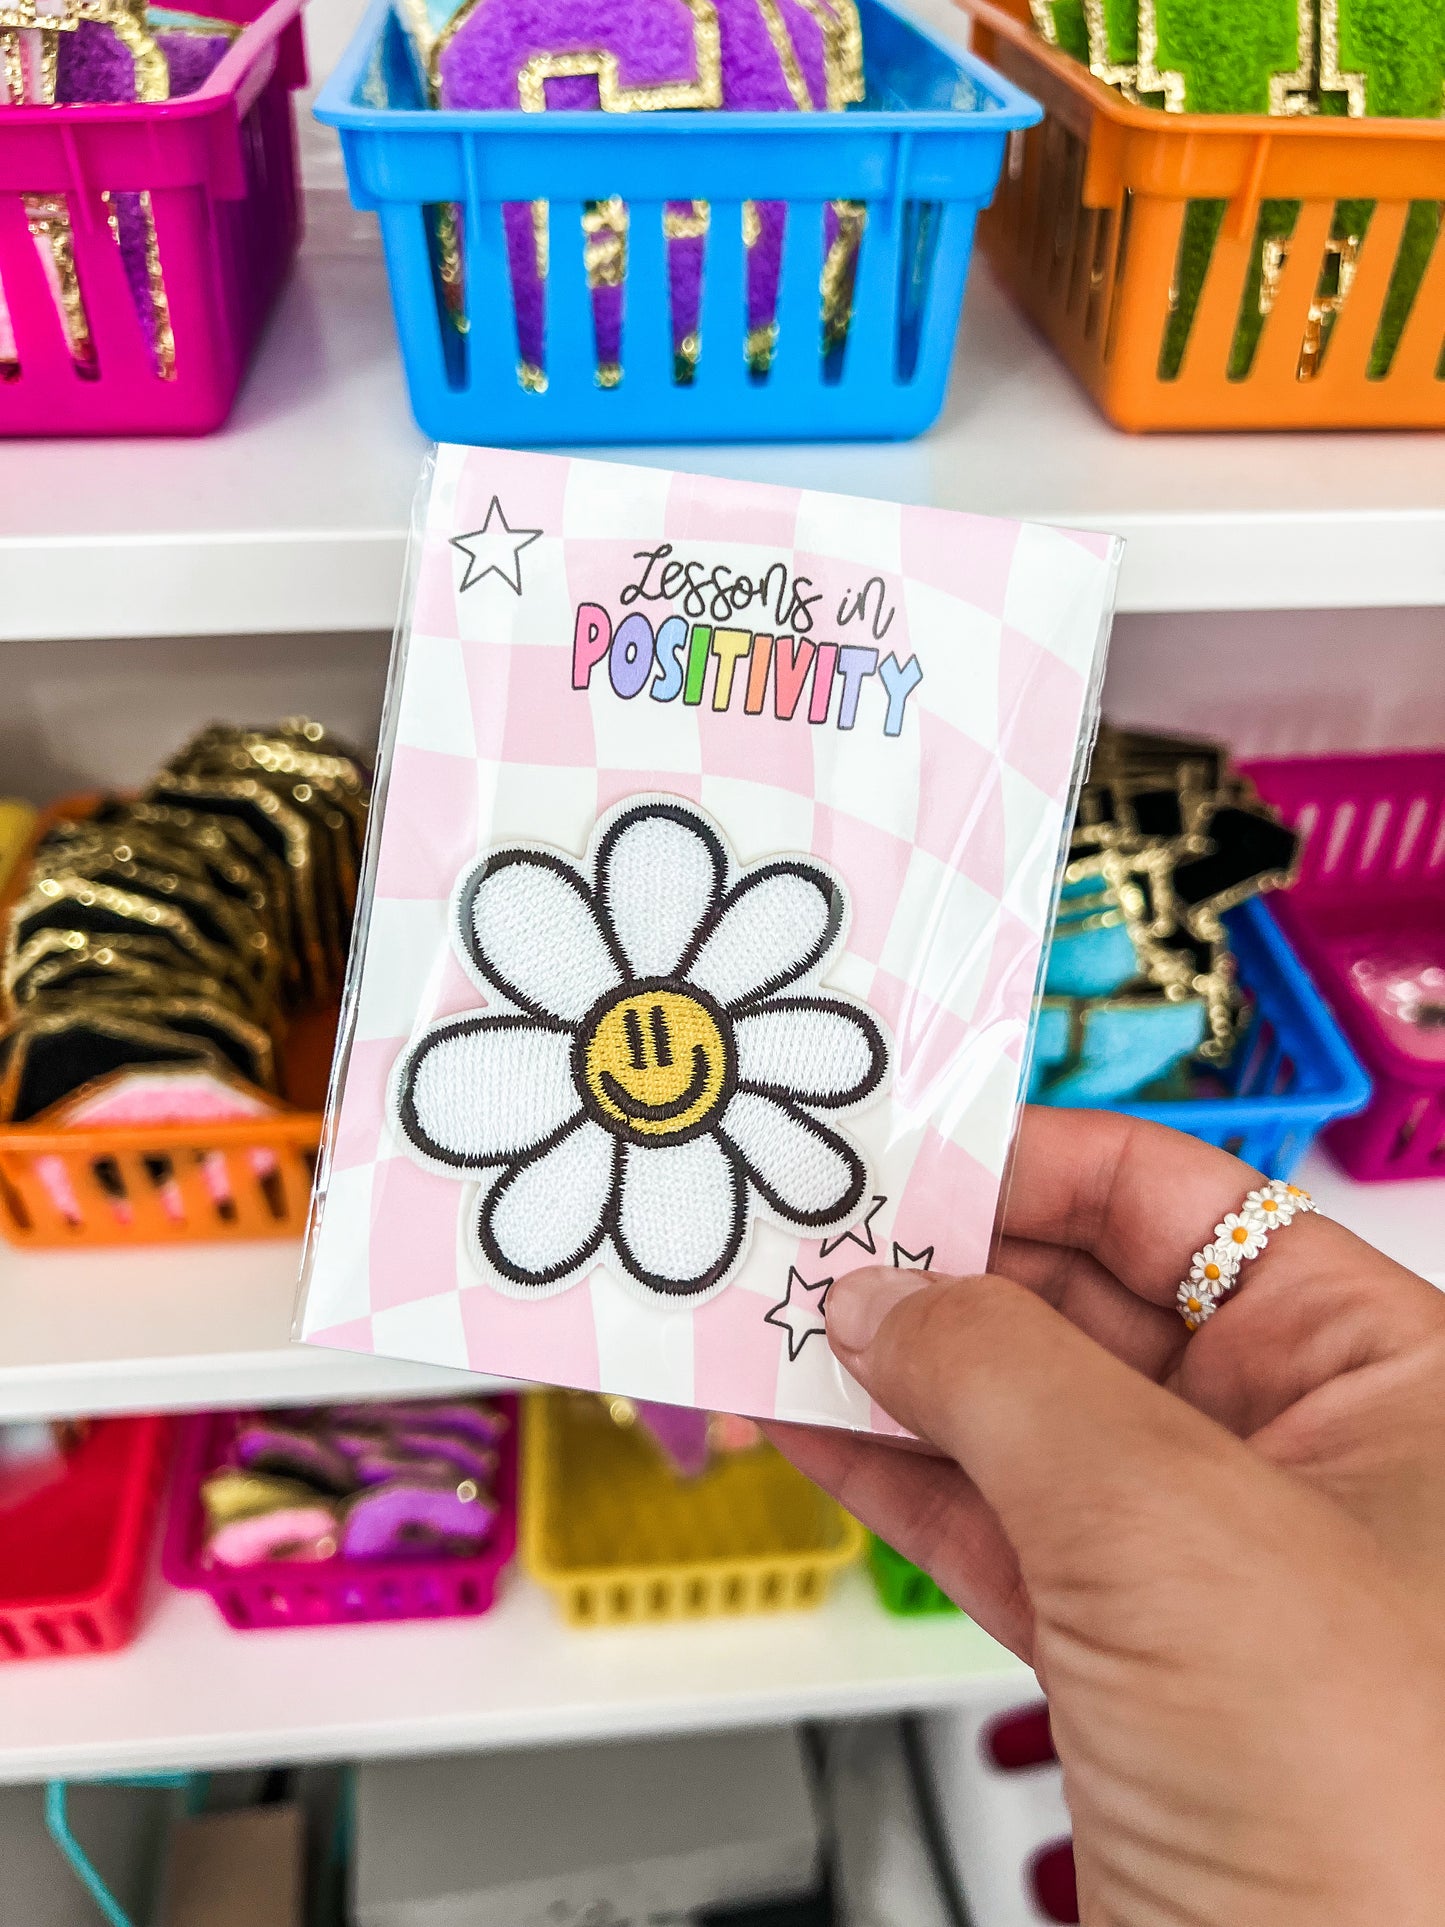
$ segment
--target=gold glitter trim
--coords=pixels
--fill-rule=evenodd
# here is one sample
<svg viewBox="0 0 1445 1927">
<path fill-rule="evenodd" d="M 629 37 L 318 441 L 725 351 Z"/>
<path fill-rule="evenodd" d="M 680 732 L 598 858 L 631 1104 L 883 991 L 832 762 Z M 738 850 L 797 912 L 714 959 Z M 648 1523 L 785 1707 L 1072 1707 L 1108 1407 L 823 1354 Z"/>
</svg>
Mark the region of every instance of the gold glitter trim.
<svg viewBox="0 0 1445 1927">
<path fill-rule="evenodd" d="M 622 379 L 622 368 L 617 362 L 599 363 L 594 376 L 596 385 L 602 389 L 612 389 L 617 387 Z"/>
<path fill-rule="evenodd" d="M 1343 72 L 1340 67 L 1339 40 L 1339 0 L 1319 0 L 1319 93 L 1345 93 L 1348 117 L 1364 117 L 1367 113 L 1367 75 L 1362 72 Z"/>
<path fill-rule="evenodd" d="M 600 107 L 607 112 L 652 111 L 689 108 L 719 108 L 722 104 L 720 33 L 714 0 L 683 0 L 692 14 L 697 80 L 627 88 L 620 83 L 618 56 L 607 50 L 535 55 L 525 63 L 518 76 L 519 100 L 524 111 L 539 112 L 546 110 L 545 83 L 548 79 L 594 75 L 598 81 Z M 427 56 L 428 75 L 433 91 L 439 88 L 440 61 L 448 45 L 485 0 L 466 0 L 431 44 Z"/>
<path fill-rule="evenodd" d="M 147 288 L 157 376 L 163 380 L 173 380 L 175 376 L 175 340 L 161 262 L 150 190 L 140 190 L 138 196 L 139 212 L 144 228 L 144 250 Z M 104 190 L 101 197 L 106 206 L 108 226 L 118 248 L 121 241 L 118 210 L 111 190 Z"/>
<path fill-rule="evenodd" d="M 1108 30 L 1103 0 L 1083 0 L 1086 29 L 1089 51 L 1089 70 L 1095 77 L 1120 91 L 1124 98 L 1139 105 L 1138 64 L 1112 63 L 1108 58 Z"/>
<path fill-rule="evenodd" d="M 666 208 L 663 215 L 663 232 L 667 240 L 705 239 L 710 227 L 710 204 L 704 200 L 691 202 L 691 212 L 686 214 Z M 754 204 L 744 203 L 744 237 L 746 245 L 753 245 L 747 235 L 747 211 Z"/>
<path fill-rule="evenodd" d="M 520 385 L 526 392 L 542 394 L 547 391 L 548 384 L 545 371 L 535 364 L 523 361 L 518 364 L 517 374 Z"/>
<path fill-rule="evenodd" d="M 626 270 L 626 237 L 628 229 L 628 211 L 625 203 L 617 196 L 605 201 L 587 204 L 581 217 L 584 236 L 584 261 L 589 288 L 620 287 L 624 282 Z"/>
<path fill-rule="evenodd" d="M 24 196 L 28 230 L 49 269 L 48 277 L 72 360 L 81 372 L 91 377 L 98 371 L 95 347 L 75 260 L 73 230 L 64 196 Z"/>
<path fill-rule="evenodd" d="M 771 322 L 748 330 L 745 339 L 745 356 L 750 372 L 756 375 L 765 375 L 769 372 L 778 334 L 777 322 Z"/>
<path fill-rule="evenodd" d="M 550 245 L 549 203 L 545 200 L 534 200 L 529 204 L 533 239 L 534 267 L 538 279 L 546 279 L 549 273 Z"/>
<path fill-rule="evenodd" d="M 813 111 L 814 106 L 796 50 L 776 0 L 753 0 L 767 31 L 789 92 L 797 109 L 802 112 Z"/>
<path fill-rule="evenodd" d="M 1311 112 L 1315 43 L 1313 0 L 1298 0 L 1295 7 L 1298 63 L 1294 72 L 1270 74 L 1267 112 L 1273 117 Z M 1186 110 L 1186 78 L 1182 72 L 1159 70 L 1157 0 L 1139 0 L 1138 19 L 1139 49 L 1137 87 L 1140 94 L 1163 94 L 1165 111 L 1178 113 Z M 1090 29 L 1090 47 L 1093 52 L 1093 35 Z"/>
<path fill-rule="evenodd" d="M 867 221 L 866 203 L 840 200 L 830 204 L 840 224 L 825 258 L 821 279 L 821 289 L 825 347 L 837 345 L 846 335 L 851 316 L 852 298 L 858 252 Z"/>
<path fill-rule="evenodd" d="M 122 0 L 65 0 L 59 11 L 40 12 L 35 0 L 12 0 L 12 4 L 0 6 L 0 31 L 7 34 L 32 31 L 40 36 L 42 70 L 41 104 L 53 104 L 57 53 L 54 35 L 75 30 L 84 21 L 108 25 L 133 57 L 137 103 L 153 103 L 170 98 L 169 66 L 166 57 L 153 35 L 147 31 L 145 18 Z"/>
<path fill-rule="evenodd" d="M 762 224 L 761 215 L 756 202 L 747 199 L 742 206 L 742 233 L 745 248 L 750 249 L 757 245 L 762 233 Z"/>
<path fill-rule="evenodd" d="M 1030 12 L 1035 29 L 1047 43 L 1054 46 L 1058 45 L 1057 26 L 1053 11 L 1053 0 L 1030 0 Z"/>
<path fill-rule="evenodd" d="M 25 104 L 25 74 L 22 45 L 18 32 L 7 28 L 0 30 L 0 56 L 3 60 L 6 90 L 9 105 L 19 106 Z"/>
<path fill-rule="evenodd" d="M 1319 374 L 1330 329 L 1345 305 L 1353 287 L 1362 240 L 1357 234 L 1326 239 L 1316 290 L 1307 312 L 1296 373 L 1298 381 L 1312 380 Z M 1289 252 L 1290 240 L 1271 237 L 1264 242 L 1259 304 L 1261 313 L 1267 316 L 1272 310 Z"/>
<path fill-rule="evenodd" d="M 800 5 L 821 25 L 824 37 L 827 104 L 829 111 L 840 111 L 848 105 L 862 101 L 865 96 L 861 23 L 854 0 L 799 0 Z"/>
</svg>

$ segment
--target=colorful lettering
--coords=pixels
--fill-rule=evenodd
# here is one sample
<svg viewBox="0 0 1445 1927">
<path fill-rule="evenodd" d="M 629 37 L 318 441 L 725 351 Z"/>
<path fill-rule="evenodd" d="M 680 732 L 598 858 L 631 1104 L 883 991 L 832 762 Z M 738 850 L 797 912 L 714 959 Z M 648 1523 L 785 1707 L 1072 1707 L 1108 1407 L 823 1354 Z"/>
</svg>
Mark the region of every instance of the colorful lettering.
<svg viewBox="0 0 1445 1927">
<path fill-rule="evenodd" d="M 692 627 L 683 699 L 684 704 L 694 706 L 700 704 L 704 687 L 712 630 L 708 625 L 698 624 Z"/>
<path fill-rule="evenodd" d="M 879 665 L 879 674 L 887 692 L 888 702 L 883 734 L 895 737 L 901 733 L 905 705 L 908 697 L 921 681 L 923 673 L 916 656 L 911 656 L 907 664 L 900 665 L 895 654 L 891 654 Z"/>
<path fill-rule="evenodd" d="M 744 707 L 747 714 L 754 715 L 761 714 L 764 707 L 769 669 L 773 651 L 773 637 L 769 634 L 759 633 L 754 636 Z"/>
<path fill-rule="evenodd" d="M 578 606 L 574 631 L 572 685 L 575 690 L 587 690 L 593 668 L 608 653 L 612 639 L 612 623 L 606 610 L 597 604 L 583 603 Z"/>
<path fill-rule="evenodd" d="M 753 640 L 751 632 L 745 630 L 716 629 L 713 636 L 712 649 L 717 662 L 712 705 L 715 710 L 726 710 L 730 703 L 735 671 L 740 660 L 747 655 Z"/>
<path fill-rule="evenodd" d="M 778 637 L 774 657 L 774 711 L 779 720 L 788 721 L 793 717 L 811 666 L 815 648 L 813 642 L 800 638 Z"/>
<path fill-rule="evenodd" d="M 684 684 L 683 652 L 688 640 L 688 625 L 682 616 L 673 615 L 666 618 L 658 629 L 655 647 L 656 661 L 662 672 L 654 682 L 650 692 L 653 700 L 673 701 L 682 691 Z"/>
<path fill-rule="evenodd" d="M 804 703 L 807 723 L 852 731 L 856 724 L 863 687 L 876 674 L 887 698 L 882 733 L 895 738 L 903 729 L 909 698 L 924 676 L 916 655 L 901 663 L 895 652 L 880 662 L 877 648 L 810 637 L 719 626 L 675 612 L 657 621 L 634 608 L 616 622 L 603 606 L 585 601 L 576 608 L 572 653 L 572 688 L 587 692 L 594 669 L 606 657 L 611 692 L 624 701 L 634 700 L 646 687 L 653 701 L 700 706 L 706 701 L 709 660 L 715 661 L 710 708 L 726 713 L 740 688 L 742 712 L 754 717 L 768 713 L 770 683 L 772 714 L 780 721 L 793 722 Z M 673 567 L 667 544 L 642 555 L 648 565 L 623 601 L 664 599 L 652 580 L 659 563 L 663 579 Z M 741 575 L 730 579 L 737 594 L 756 598 L 764 587 Z M 854 619 L 875 599 L 872 583 L 854 599 Z"/>
<path fill-rule="evenodd" d="M 837 643 L 821 642 L 817 645 L 813 677 L 813 686 L 808 713 L 809 723 L 817 725 L 827 721 L 836 662 L 839 652 Z"/>
<path fill-rule="evenodd" d="M 626 701 L 639 694 L 651 678 L 654 664 L 654 640 L 650 621 L 638 611 L 625 617 L 616 630 L 609 654 L 609 678 L 615 693 Z"/>
<path fill-rule="evenodd" d="M 854 727 L 860 693 L 864 679 L 877 671 L 878 653 L 875 649 L 852 645 L 845 645 L 840 648 L 838 658 L 838 670 L 842 683 L 837 722 L 838 729 L 850 730 Z"/>
</svg>

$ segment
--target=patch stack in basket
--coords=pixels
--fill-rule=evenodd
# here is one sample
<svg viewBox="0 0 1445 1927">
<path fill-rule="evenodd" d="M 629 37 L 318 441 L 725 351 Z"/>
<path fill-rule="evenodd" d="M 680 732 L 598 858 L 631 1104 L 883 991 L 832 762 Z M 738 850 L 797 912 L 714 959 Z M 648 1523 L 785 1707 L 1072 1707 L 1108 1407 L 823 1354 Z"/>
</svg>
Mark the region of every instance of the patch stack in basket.
<svg viewBox="0 0 1445 1927">
<path fill-rule="evenodd" d="M 335 998 L 345 966 L 369 801 L 369 779 L 357 753 L 299 717 L 263 730 L 214 724 L 199 734 L 133 799 L 111 798 L 52 820 L 31 853 L 7 917 L 4 981 L 6 1021 L 0 1040 L 0 1118 L 59 1124 L 154 1121 L 159 1116 L 251 1115 L 256 1094 L 284 1094 L 277 1046 L 290 1014 Z"/>
</svg>

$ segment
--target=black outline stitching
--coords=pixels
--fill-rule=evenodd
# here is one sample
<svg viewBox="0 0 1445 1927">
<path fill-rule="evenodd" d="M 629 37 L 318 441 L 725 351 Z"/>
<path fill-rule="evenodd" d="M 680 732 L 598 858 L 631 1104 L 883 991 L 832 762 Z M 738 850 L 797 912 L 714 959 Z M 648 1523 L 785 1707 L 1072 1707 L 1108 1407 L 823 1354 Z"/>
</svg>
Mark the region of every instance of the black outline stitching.
<svg viewBox="0 0 1445 1927">
<path fill-rule="evenodd" d="M 493 1214 L 504 1193 L 533 1164 L 591 1121 L 584 1112 L 577 1115 L 563 1130 L 554 1135 L 543 1151 L 522 1155 L 489 1190 L 478 1205 L 475 1231 L 484 1257 L 500 1277 L 515 1285 L 542 1289 L 554 1284 L 594 1259 L 610 1231 L 611 1222 L 619 1206 L 623 1147 L 620 1139 L 610 1137 L 611 1178 L 595 1230 L 575 1253 L 540 1272 L 525 1272 L 504 1254 L 492 1226 Z"/>
<path fill-rule="evenodd" d="M 482 1255 L 499 1279 L 515 1287 L 547 1290 L 589 1265 L 609 1238 L 629 1280 L 664 1300 L 700 1296 L 713 1290 L 734 1269 L 750 1235 L 752 1191 L 764 1210 L 790 1229 L 820 1229 L 857 1210 L 869 1178 L 866 1160 L 851 1140 L 823 1125 L 810 1111 L 846 1109 L 874 1094 L 887 1077 L 891 1056 L 883 1025 L 866 1006 L 822 992 L 779 999 L 777 991 L 824 966 L 845 925 L 849 904 L 845 886 L 821 863 L 802 857 L 783 857 L 748 868 L 729 886 L 730 849 L 708 815 L 689 800 L 653 797 L 617 811 L 590 853 L 591 880 L 582 863 L 558 852 L 519 843 L 492 850 L 471 866 L 456 895 L 464 954 L 481 983 L 515 1004 L 518 1013 L 488 1011 L 437 1025 L 411 1049 L 397 1077 L 397 1108 L 403 1134 L 424 1157 L 455 1172 L 500 1172 L 481 1199 L 474 1224 Z M 417 1119 L 414 1098 L 416 1070 L 428 1052 L 451 1036 L 528 1027 L 572 1037 L 572 1077 L 582 1108 L 533 1146 L 504 1156 L 462 1158 L 434 1144 Z M 717 1101 L 692 1128 L 663 1138 L 629 1129 L 596 1105 L 580 1065 L 584 1042 L 603 1010 L 620 998 L 652 989 L 693 997 L 713 1015 L 727 1055 Z M 492 967 L 477 936 L 476 894 L 493 874 L 515 863 L 533 864 L 557 874 L 588 908 L 619 981 L 578 1021 L 556 1017 Z M 732 1221 L 723 1252 L 703 1275 L 682 1281 L 650 1273 L 638 1261 L 619 1227 L 629 1144 L 644 1152 L 671 1149 L 706 1133 L 713 1136 L 730 1175 Z M 638 979 L 625 955 L 602 882 L 616 841 L 633 823 L 654 815 L 675 822 L 702 839 L 714 862 L 714 883 L 706 908 L 679 959 L 666 975 Z M 491 1229 L 494 1206 L 523 1173 L 591 1118 L 612 1142 L 612 1179 L 599 1226 L 580 1250 L 542 1272 L 526 1273 L 505 1257 Z M 727 1006 L 686 977 L 725 915 L 747 892 L 779 875 L 810 884 L 826 903 L 821 935 L 801 958 Z M 871 1060 L 865 1078 L 846 1094 L 814 1096 L 738 1079 L 735 1020 L 765 1010 L 821 1010 L 854 1021 L 865 1035 Z M 841 1159 L 852 1176 L 845 1194 L 826 1212 L 799 1214 L 765 1183 L 724 1128 L 727 1107 L 738 1090 L 773 1104 Z"/>
<path fill-rule="evenodd" d="M 760 1094 L 761 1101 L 775 1104 L 813 1136 L 841 1155 L 852 1173 L 850 1185 L 842 1197 L 825 1210 L 803 1213 L 786 1203 L 759 1174 L 739 1144 L 728 1134 L 725 1114 L 718 1127 L 719 1137 L 734 1151 L 746 1170 L 748 1180 L 772 1212 L 787 1225 L 814 1230 L 831 1225 L 856 1211 L 868 1183 L 869 1173 L 861 1154 L 850 1141 L 824 1126 L 805 1112 L 801 1106 L 769 1094 Z"/>
<path fill-rule="evenodd" d="M 661 1104 L 652 1104 L 633 1098 L 609 1071 L 604 1070 L 599 1080 L 612 1103 L 633 1123 L 667 1121 L 687 1111 L 704 1095 L 711 1073 L 711 1063 L 704 1045 L 697 1043 L 693 1049 L 693 1075 L 684 1091 L 678 1097 Z"/>
<path fill-rule="evenodd" d="M 628 1244 L 621 1230 L 621 1209 L 626 1176 L 625 1152 L 618 1171 L 614 1199 L 615 1208 L 608 1230 L 619 1258 L 633 1280 L 667 1298 L 695 1296 L 707 1291 L 729 1273 L 745 1243 L 748 1231 L 748 1190 L 751 1173 L 738 1150 L 715 1129 L 714 1135 L 718 1150 L 730 1172 L 732 1187 L 732 1225 L 720 1257 L 698 1278 L 680 1281 L 647 1271 Z M 654 1144 L 637 1146 L 643 1152 L 670 1148 L 684 1140 L 669 1140 L 665 1148 Z"/>
<path fill-rule="evenodd" d="M 888 1195 L 873 1193 L 871 1197 L 869 1211 L 848 1230 L 825 1237 L 821 1243 L 819 1253 L 820 1260 L 827 1257 L 846 1242 L 853 1242 L 870 1255 L 876 1255 L 878 1248 L 873 1236 L 872 1220 L 888 1201 Z"/>
<path fill-rule="evenodd" d="M 551 1024 L 563 1023 L 570 1029 L 572 1020 L 561 1019 L 522 992 L 487 961 L 477 931 L 475 908 L 478 891 L 491 876 L 520 863 L 545 869 L 562 878 L 583 903 L 597 929 L 604 948 L 625 985 L 633 974 L 622 955 L 616 937 L 575 863 L 559 854 L 519 844 L 490 852 L 473 866 L 458 894 L 458 922 L 467 957 L 480 978 L 527 1015 Z"/>
<path fill-rule="evenodd" d="M 415 1087 L 418 1068 L 429 1053 L 454 1037 L 496 1030 L 541 1030 L 553 1035 L 570 1036 L 571 1026 L 554 1019 L 541 1020 L 529 1015 L 483 1012 L 432 1028 L 406 1053 L 397 1076 L 397 1119 L 404 1134 L 424 1157 L 454 1170 L 470 1172 L 500 1169 L 540 1154 L 587 1113 L 581 1105 L 534 1146 L 526 1146 L 493 1156 L 461 1156 L 436 1142 L 420 1123 L 415 1104 Z"/>
<path fill-rule="evenodd" d="M 822 933 L 808 952 L 798 961 L 740 998 L 722 1006 L 731 1016 L 746 1013 L 750 1008 L 820 966 L 836 942 L 843 926 L 847 898 L 840 882 L 829 873 L 804 859 L 780 858 L 749 869 L 726 893 L 710 926 L 701 928 L 677 966 L 677 975 L 684 975 L 694 967 L 707 943 L 732 908 L 749 892 L 777 876 L 796 877 L 810 884 L 825 901 L 827 913 Z"/>
<path fill-rule="evenodd" d="M 738 1087 L 737 1053 L 731 1020 L 723 1007 L 705 991 L 671 976 L 634 980 L 621 991 L 608 991 L 576 1026 L 571 1057 L 572 1077 L 585 1113 L 614 1135 L 646 1149 L 684 1143 L 708 1130 L 718 1129 L 722 1114 Z M 702 1006 L 716 1025 L 724 1050 L 723 1074 L 716 1101 L 695 1123 L 664 1138 L 635 1129 L 600 1108 L 584 1073 L 587 1044 L 601 1016 L 619 1000 L 619 996 L 644 996 L 652 991 L 663 991 L 690 998 Z"/>
<path fill-rule="evenodd" d="M 735 1022 L 764 1017 L 776 1011 L 819 1010 L 854 1021 L 864 1033 L 871 1059 L 860 1083 L 840 1094 L 816 1095 L 791 1088 L 743 1078 L 739 1070 L 738 1091 L 790 1100 L 828 1110 L 844 1109 L 861 1102 L 878 1089 L 888 1072 L 889 1056 L 880 1025 L 870 1012 L 855 1004 L 820 993 L 817 997 L 804 995 L 773 999 L 764 1010 L 744 1011 Z M 740 1064 L 741 1050 L 735 1038 L 735 1046 Z"/>
<path fill-rule="evenodd" d="M 657 816 L 686 828 L 703 842 L 713 860 L 714 878 L 703 910 L 669 975 L 680 977 L 702 934 L 713 927 L 727 899 L 728 851 L 716 827 L 695 807 L 684 801 L 637 803 L 621 810 L 608 825 L 592 854 L 593 902 L 610 947 L 623 962 L 626 978 L 631 979 L 636 973 L 625 960 L 625 948 L 613 922 L 609 896 L 608 869 L 616 843 L 623 832 L 638 820 Z"/>
</svg>

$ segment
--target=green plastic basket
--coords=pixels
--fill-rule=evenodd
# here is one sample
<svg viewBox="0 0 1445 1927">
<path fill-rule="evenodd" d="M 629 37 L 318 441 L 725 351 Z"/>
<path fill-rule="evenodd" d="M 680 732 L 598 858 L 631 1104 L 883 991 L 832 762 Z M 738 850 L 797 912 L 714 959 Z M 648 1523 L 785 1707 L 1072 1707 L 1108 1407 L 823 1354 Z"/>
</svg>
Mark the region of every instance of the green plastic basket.
<svg viewBox="0 0 1445 1927">
<path fill-rule="evenodd" d="M 880 1600 L 886 1609 L 895 1615 L 911 1617 L 937 1613 L 958 1613 L 959 1609 L 930 1576 L 875 1535 L 870 1535 L 868 1562 Z"/>
</svg>

